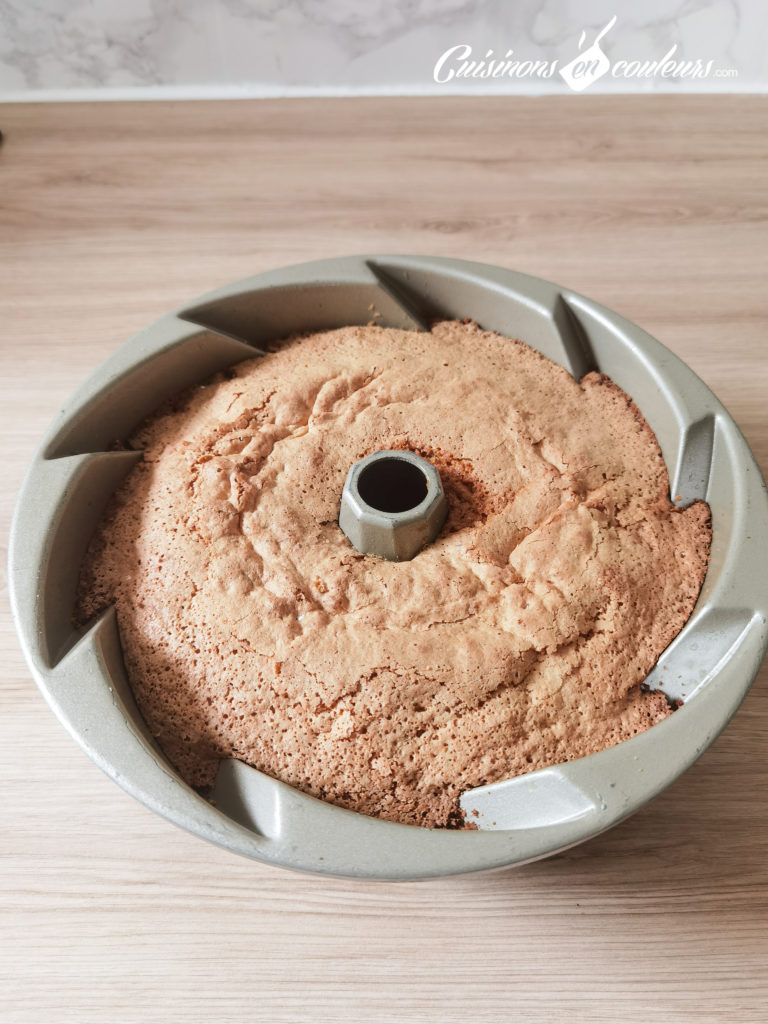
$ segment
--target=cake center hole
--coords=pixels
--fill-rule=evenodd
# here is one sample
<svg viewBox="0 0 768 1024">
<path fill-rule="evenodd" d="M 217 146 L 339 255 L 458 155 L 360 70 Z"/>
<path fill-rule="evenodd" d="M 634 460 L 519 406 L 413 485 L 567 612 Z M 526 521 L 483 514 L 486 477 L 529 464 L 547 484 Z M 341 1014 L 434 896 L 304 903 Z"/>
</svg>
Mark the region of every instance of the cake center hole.
<svg viewBox="0 0 768 1024">
<path fill-rule="evenodd" d="M 357 487 L 359 494 L 368 505 L 377 510 L 388 513 L 401 513 L 415 508 L 426 498 L 428 490 L 427 478 L 421 469 L 406 460 L 392 457 L 380 459 L 367 466 L 359 476 Z"/>
</svg>

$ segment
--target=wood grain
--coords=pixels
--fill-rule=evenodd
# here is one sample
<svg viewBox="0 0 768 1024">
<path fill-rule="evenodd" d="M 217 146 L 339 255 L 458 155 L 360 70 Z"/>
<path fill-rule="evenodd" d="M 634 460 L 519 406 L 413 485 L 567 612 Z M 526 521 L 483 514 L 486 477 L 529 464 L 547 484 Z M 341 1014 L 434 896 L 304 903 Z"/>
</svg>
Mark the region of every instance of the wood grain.
<svg viewBox="0 0 768 1024">
<path fill-rule="evenodd" d="M 305 100 L 217 103 L 6 106 L 0 110 L 1 415 L 5 486 L 0 495 L 0 535 L 5 542 L 13 498 L 38 438 L 68 394 L 116 345 L 163 312 L 219 284 L 291 262 L 358 252 L 417 252 L 483 260 L 559 281 L 638 321 L 690 364 L 725 402 L 767 470 L 768 106 L 758 97 L 667 97 Z M 0 1006 L 7 1022 L 303 1021 L 750 1022 L 764 1021 L 768 1002 L 768 767 L 768 675 L 765 668 L 734 722 L 697 765 L 655 802 L 609 833 L 552 860 L 490 876 L 398 885 L 350 883 L 295 875 L 236 858 L 177 830 L 127 797 L 83 756 L 50 714 L 29 676 L 12 629 L 5 582 L 0 597 L 2 831 Z"/>
</svg>

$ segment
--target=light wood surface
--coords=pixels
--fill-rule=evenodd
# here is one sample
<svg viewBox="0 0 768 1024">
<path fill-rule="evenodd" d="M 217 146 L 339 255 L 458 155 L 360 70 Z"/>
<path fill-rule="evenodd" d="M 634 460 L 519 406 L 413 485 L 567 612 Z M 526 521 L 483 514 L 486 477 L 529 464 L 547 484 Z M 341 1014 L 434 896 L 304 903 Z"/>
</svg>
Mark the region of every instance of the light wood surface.
<svg viewBox="0 0 768 1024">
<path fill-rule="evenodd" d="M 768 288 L 768 107 L 762 98 L 562 98 L 554 99 L 387 99 L 123 105 L 8 106 L 0 109 L 0 333 L 3 476 L 0 531 L 3 544 L 20 477 L 41 434 L 69 393 L 120 342 L 170 308 L 230 280 L 301 260 L 360 252 L 413 252 L 472 258 L 517 269 L 571 286 L 637 321 L 688 362 L 724 401 L 768 470 Z M 0 1017 L 7 1022 L 432 1022 L 763 1022 L 768 1016 L 768 674 L 765 669 L 730 727 L 692 769 L 662 796 L 618 828 L 561 856 L 512 872 L 427 883 L 361 884 L 296 875 L 231 856 L 169 825 L 124 794 L 81 754 L 44 704 L 18 651 L 3 579 L 0 627 L 0 771 L 2 775 Z"/>
</svg>

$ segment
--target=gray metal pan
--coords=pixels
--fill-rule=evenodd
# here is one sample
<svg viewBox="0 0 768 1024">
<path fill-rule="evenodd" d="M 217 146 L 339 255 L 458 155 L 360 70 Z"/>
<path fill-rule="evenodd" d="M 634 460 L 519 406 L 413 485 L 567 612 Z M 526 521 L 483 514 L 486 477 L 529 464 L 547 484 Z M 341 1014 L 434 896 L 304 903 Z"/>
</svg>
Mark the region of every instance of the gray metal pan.
<svg viewBox="0 0 768 1024">
<path fill-rule="evenodd" d="M 768 647 L 768 499 L 762 476 L 745 441 L 724 407 L 688 367 L 640 328 L 584 297 L 541 280 L 499 268 L 450 259 L 378 256 L 326 260 L 268 272 L 219 290 L 157 321 L 117 350 L 78 390 L 51 426 L 28 471 L 15 509 L 9 557 L 10 589 L 15 619 L 30 669 L 52 708 L 77 742 L 119 785 L 169 820 L 236 853 L 292 868 L 347 877 L 409 879 L 485 870 L 526 863 L 584 841 L 626 818 L 680 776 L 716 738 L 745 697 Z M 658 437 L 679 504 L 706 498 L 714 517 L 712 557 L 702 593 L 690 619 L 649 676 L 648 683 L 684 703 L 672 716 L 638 736 L 602 753 L 465 793 L 461 805 L 476 815 L 477 831 L 426 830 L 372 819 L 317 801 L 237 761 L 222 761 L 212 803 L 185 785 L 150 738 L 127 684 L 114 612 L 110 611 L 84 631 L 70 624 L 79 569 L 87 543 L 109 497 L 141 453 L 110 450 L 165 398 L 229 365 L 259 353 L 261 345 L 291 333 L 369 322 L 375 312 L 377 324 L 419 330 L 436 318 L 473 318 L 484 328 L 520 338 L 579 377 L 593 368 L 606 373 L 633 397 Z"/>
</svg>

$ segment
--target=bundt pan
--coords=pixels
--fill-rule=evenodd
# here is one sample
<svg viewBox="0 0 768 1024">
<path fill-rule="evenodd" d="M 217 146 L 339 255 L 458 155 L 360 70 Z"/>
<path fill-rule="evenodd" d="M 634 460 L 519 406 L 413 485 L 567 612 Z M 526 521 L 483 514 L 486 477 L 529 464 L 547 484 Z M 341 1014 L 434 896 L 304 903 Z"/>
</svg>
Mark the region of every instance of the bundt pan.
<svg viewBox="0 0 768 1024">
<path fill-rule="evenodd" d="M 716 738 L 745 697 L 768 647 L 768 500 L 763 479 L 748 446 L 724 407 L 687 366 L 637 326 L 578 294 L 534 278 L 495 267 L 451 259 L 377 256 L 324 260 L 265 273 L 221 289 L 160 319 L 119 348 L 80 388 L 54 422 L 27 473 L 14 515 L 9 562 L 14 616 L 31 670 L 51 707 L 80 746 L 120 786 L 167 819 L 234 852 L 265 862 L 324 874 L 373 879 L 415 879 L 518 865 L 550 855 L 597 835 L 633 813 L 680 776 Z M 713 525 L 712 559 L 699 601 L 683 631 L 662 655 L 646 682 L 682 704 L 668 719 L 604 752 L 464 793 L 461 803 L 478 830 L 429 830 L 372 819 L 311 798 L 237 761 L 222 761 L 212 803 L 187 786 L 168 763 L 146 729 L 127 683 L 114 611 L 109 611 L 83 631 L 73 629 L 72 616 L 79 568 L 91 534 L 111 494 L 142 453 L 113 449 L 164 399 L 230 365 L 259 354 L 263 344 L 289 334 L 366 323 L 423 331 L 436 318 L 472 318 L 483 327 L 526 342 L 579 377 L 592 370 L 603 371 L 632 396 L 657 436 L 670 473 L 674 500 L 683 506 L 701 497 L 711 506 Z"/>
</svg>

